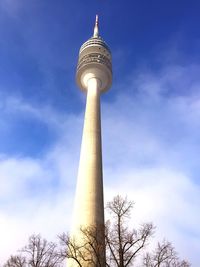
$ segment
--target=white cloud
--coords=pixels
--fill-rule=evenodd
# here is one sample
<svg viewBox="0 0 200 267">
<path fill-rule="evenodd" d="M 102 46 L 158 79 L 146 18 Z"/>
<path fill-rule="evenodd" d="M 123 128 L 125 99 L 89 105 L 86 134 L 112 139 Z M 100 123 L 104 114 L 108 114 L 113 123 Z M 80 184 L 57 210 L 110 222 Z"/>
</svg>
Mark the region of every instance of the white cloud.
<svg viewBox="0 0 200 267">
<path fill-rule="evenodd" d="M 48 107 L 44 107 L 34 106 L 29 103 L 25 103 L 21 98 L 7 97 L 1 98 L 1 103 L 4 101 L 1 116 L 3 120 L 5 116 L 13 118 L 6 123 L 12 123 L 15 118 L 26 115 L 27 119 L 32 117 L 40 122 L 49 126 L 49 129 L 58 133 L 58 139 L 55 145 L 51 146 L 47 153 L 37 158 L 33 158 L 26 156 L 0 155 L 0 218 L 0 234 L 1 238 L 0 251 L 0 260 L 3 262 L 12 254 L 16 253 L 18 249 L 25 245 L 29 236 L 33 233 L 40 233 L 49 240 L 55 239 L 58 234 L 69 229 L 73 198 L 76 170 L 78 163 L 78 136 L 80 140 L 81 134 L 79 130 L 81 119 L 73 115 L 64 116 L 61 114 L 59 115 Z M 73 129 L 73 136 L 70 132 L 69 129 Z"/>
<path fill-rule="evenodd" d="M 0 232 L 1 240 L 0 249 L 1 253 L 0 258 L 2 262 L 6 260 L 12 252 L 13 255 L 19 249 L 26 244 L 28 237 L 33 233 L 40 233 L 49 240 L 55 239 L 58 234 L 69 229 L 73 197 L 73 187 L 75 180 L 72 175 L 74 163 L 69 160 L 69 154 L 65 152 L 60 155 L 60 151 L 57 147 L 52 153 L 42 160 L 21 158 L 2 159 L 0 162 L 0 184 L 2 185 L 0 191 Z M 62 159 L 65 159 L 65 173 L 63 164 Z"/>
</svg>

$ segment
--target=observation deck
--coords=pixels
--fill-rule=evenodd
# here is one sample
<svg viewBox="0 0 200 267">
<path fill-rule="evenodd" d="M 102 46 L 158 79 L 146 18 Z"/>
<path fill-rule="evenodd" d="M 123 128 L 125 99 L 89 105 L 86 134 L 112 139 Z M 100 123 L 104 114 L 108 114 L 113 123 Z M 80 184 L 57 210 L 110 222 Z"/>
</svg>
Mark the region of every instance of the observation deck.
<svg viewBox="0 0 200 267">
<path fill-rule="evenodd" d="M 87 91 L 88 81 L 91 78 L 97 78 L 100 82 L 100 88 L 101 92 L 107 91 L 110 87 L 112 83 L 112 61 L 111 52 L 108 46 L 103 39 L 99 36 L 98 25 L 98 18 L 97 16 L 93 36 L 82 45 L 79 52 L 79 57 L 77 66 L 76 79 L 78 85 L 83 91 Z"/>
</svg>

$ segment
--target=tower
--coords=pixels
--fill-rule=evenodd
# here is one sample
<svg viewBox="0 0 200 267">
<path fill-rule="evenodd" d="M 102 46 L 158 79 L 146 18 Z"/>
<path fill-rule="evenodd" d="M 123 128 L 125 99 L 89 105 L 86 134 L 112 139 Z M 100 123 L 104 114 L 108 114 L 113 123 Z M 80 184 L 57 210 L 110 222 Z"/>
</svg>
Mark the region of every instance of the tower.
<svg viewBox="0 0 200 267">
<path fill-rule="evenodd" d="M 101 131 L 100 97 L 101 93 L 106 91 L 110 88 L 112 81 L 112 74 L 111 53 L 109 48 L 102 38 L 99 36 L 98 23 L 98 15 L 96 19 L 93 36 L 80 47 L 76 76 L 76 81 L 81 90 L 87 93 L 86 107 L 82 140 L 77 182 L 72 233 L 73 237 L 79 240 L 80 244 L 82 236 L 80 228 L 94 227 L 97 231 L 104 226 L 104 215 L 103 192 L 102 158 Z M 98 239 L 103 245 L 105 236 L 99 233 L 103 231 L 99 231 Z M 101 254 L 101 261 L 104 267 L 105 257 L 105 247 Z M 74 263 L 70 263 L 69 266 L 78 266 Z M 89 265 L 83 265 L 92 267 L 91 262 Z M 94 267 L 98 266 L 97 264 L 93 264 Z"/>
</svg>

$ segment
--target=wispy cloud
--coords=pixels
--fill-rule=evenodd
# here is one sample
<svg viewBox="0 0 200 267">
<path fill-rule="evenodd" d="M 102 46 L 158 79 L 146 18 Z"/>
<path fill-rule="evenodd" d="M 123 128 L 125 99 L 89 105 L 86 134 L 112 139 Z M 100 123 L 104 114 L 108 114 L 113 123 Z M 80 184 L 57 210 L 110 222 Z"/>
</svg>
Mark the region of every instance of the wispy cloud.
<svg viewBox="0 0 200 267">
<path fill-rule="evenodd" d="M 105 105 L 103 118 L 104 138 L 105 180 L 107 185 L 106 190 L 108 190 L 106 196 L 115 194 L 116 192 L 130 196 L 136 201 L 134 217 L 135 222 L 151 219 L 158 227 L 158 236 L 171 239 L 183 257 L 187 257 L 193 261 L 193 266 L 198 266 L 198 248 L 196 240 L 199 238 L 200 230 L 199 226 L 200 218 L 197 213 L 200 202 L 200 187 L 198 179 L 199 167 L 199 101 L 199 91 L 200 81 L 198 75 L 199 65 L 192 65 L 184 66 L 174 65 L 172 66 L 165 66 L 158 72 L 140 70 L 139 75 L 134 75 L 130 81 L 129 96 L 122 93 L 112 105 Z M 194 248 L 192 252 L 188 251 L 188 243 Z M 116 188 L 111 188 L 114 183 Z M 187 245 L 184 245 L 186 239 Z"/>
</svg>

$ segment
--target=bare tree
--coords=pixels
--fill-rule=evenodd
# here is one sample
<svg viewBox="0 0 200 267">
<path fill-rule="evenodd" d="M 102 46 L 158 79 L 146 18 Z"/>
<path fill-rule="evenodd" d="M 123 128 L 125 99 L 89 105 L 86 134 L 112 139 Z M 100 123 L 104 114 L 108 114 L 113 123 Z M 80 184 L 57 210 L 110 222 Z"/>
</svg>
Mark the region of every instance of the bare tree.
<svg viewBox="0 0 200 267">
<path fill-rule="evenodd" d="M 145 223 L 140 225 L 138 229 L 130 229 L 128 226 L 128 219 L 130 219 L 133 202 L 127 200 L 127 198 L 123 198 L 120 196 L 116 196 L 112 201 L 107 203 L 107 208 L 112 218 L 106 224 L 104 229 L 102 229 L 102 235 L 105 235 L 105 243 L 100 243 L 98 238 L 99 234 L 99 229 L 91 228 L 80 229 L 82 240 L 81 242 L 77 242 L 77 240 L 70 238 L 69 235 L 63 234 L 59 236 L 62 247 L 60 255 L 64 258 L 74 259 L 79 267 L 88 266 L 104 267 L 105 265 L 108 267 L 121 267 L 136 266 L 135 258 L 138 258 L 141 263 L 142 255 L 145 251 L 150 239 L 154 232 L 154 227 L 152 223 Z M 188 267 L 191 265 L 186 261 L 180 261 L 174 248 L 169 242 L 163 241 L 162 243 L 158 243 L 157 247 L 153 253 L 147 253 L 143 259 L 143 267 Z M 102 252 L 105 250 L 106 245 L 106 263 L 101 261 Z"/>
<path fill-rule="evenodd" d="M 48 242 L 46 239 L 42 239 L 40 235 L 32 235 L 29 239 L 28 245 L 26 246 L 21 250 L 23 254 L 26 259 L 27 266 L 34 267 L 55 267 L 59 266 L 60 262 L 60 258 L 57 252 L 57 246 L 56 244 L 52 242 Z"/>
<path fill-rule="evenodd" d="M 132 207 L 133 209 L 133 202 L 127 200 L 127 198 L 123 198 L 118 195 L 112 201 L 107 203 L 107 208 L 113 217 L 114 220 L 111 222 L 107 222 L 106 233 L 106 240 L 107 250 L 109 257 L 109 264 L 113 266 L 124 267 L 131 266 L 135 259 L 145 247 L 147 244 L 154 231 L 154 227 L 152 223 L 148 223 L 142 224 L 138 230 L 134 229 L 130 230 L 128 226 L 126 221 L 130 218 Z"/>
<path fill-rule="evenodd" d="M 147 243 L 150 237 L 152 236 L 154 228 L 152 224 L 142 224 L 138 230 L 134 229 L 130 231 L 125 221 L 131 216 L 131 210 L 133 207 L 133 203 L 117 195 L 112 201 L 107 203 L 107 208 L 110 212 L 113 218 L 113 222 L 108 221 L 106 224 L 105 229 L 96 229 L 93 227 L 83 229 L 79 229 L 83 238 L 82 243 L 70 238 L 69 235 L 63 234 L 59 237 L 63 248 L 61 253 L 62 257 L 75 260 L 80 267 L 85 265 L 86 261 L 88 265 L 101 267 L 105 266 L 112 266 L 123 267 L 130 266 L 133 261 L 140 253 Z M 101 231 L 105 239 L 105 243 L 99 242 L 99 231 Z M 102 254 L 105 250 L 105 245 L 107 252 L 106 263 L 102 261 Z"/>
<path fill-rule="evenodd" d="M 153 253 L 146 253 L 143 260 L 143 265 L 146 267 L 188 267 L 190 266 L 189 262 L 185 261 L 180 261 L 177 253 L 171 243 L 165 240 L 161 243 L 158 243 L 156 248 Z"/>
<path fill-rule="evenodd" d="M 8 260 L 3 266 L 4 267 L 26 267 L 26 261 L 25 257 L 21 256 L 22 255 L 19 255 L 15 256 L 11 256 Z"/>
</svg>

